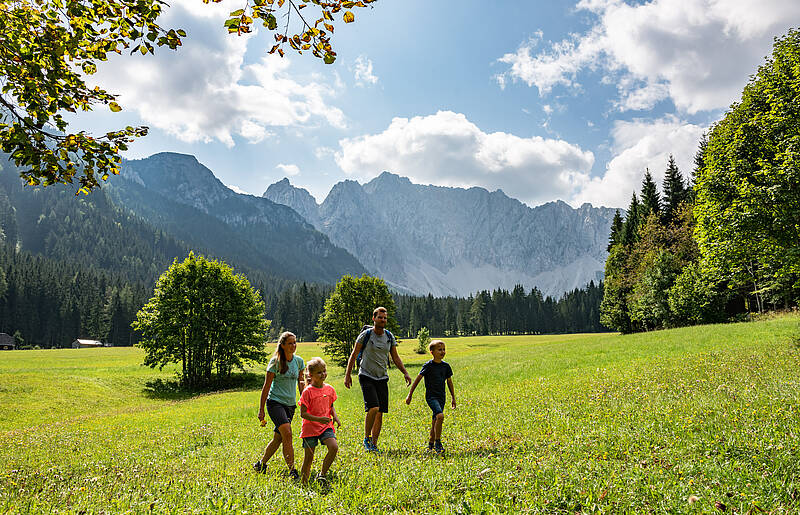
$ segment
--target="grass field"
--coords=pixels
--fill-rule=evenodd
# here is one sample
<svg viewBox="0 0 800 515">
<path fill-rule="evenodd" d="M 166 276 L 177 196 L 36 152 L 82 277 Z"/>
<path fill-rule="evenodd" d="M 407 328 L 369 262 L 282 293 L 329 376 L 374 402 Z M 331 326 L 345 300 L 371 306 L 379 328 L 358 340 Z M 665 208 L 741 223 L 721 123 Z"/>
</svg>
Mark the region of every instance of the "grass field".
<svg viewBox="0 0 800 515">
<path fill-rule="evenodd" d="M 483 337 L 447 339 L 459 409 L 446 411 L 443 442 L 448 452 L 442 458 L 424 454 L 430 417 L 421 385 L 410 408 L 403 403 L 406 390 L 397 369 L 390 372 L 390 411 L 385 418 L 380 455 L 365 455 L 359 446 L 363 435 L 363 407 L 358 386 L 346 391 L 341 368 L 329 367 L 329 381 L 338 391 L 340 453 L 332 468 L 331 491 L 289 482 L 279 455 L 269 461 L 267 475 L 257 475 L 250 468 L 270 436 L 271 427 L 260 428 L 256 416 L 263 367 L 246 377 L 239 389 L 189 396 L 168 389 L 175 370 L 156 371 L 141 366 L 142 351 L 129 348 L 1 352 L 0 357 L 0 513 L 78 512 L 329 513 L 445 512 L 450 513 L 559 513 L 563 512 L 658 513 L 800 513 L 800 352 L 792 338 L 800 333 L 800 317 L 790 315 L 752 323 L 708 326 L 627 336 L 593 335 Z M 413 340 L 401 343 L 401 354 L 413 377 L 427 358 L 412 353 Z M 307 360 L 321 351 L 314 344 L 303 343 L 297 352 Z M 294 442 L 300 468 L 300 439 Z M 299 434 L 300 419 L 294 418 L 295 434 Z"/>
</svg>

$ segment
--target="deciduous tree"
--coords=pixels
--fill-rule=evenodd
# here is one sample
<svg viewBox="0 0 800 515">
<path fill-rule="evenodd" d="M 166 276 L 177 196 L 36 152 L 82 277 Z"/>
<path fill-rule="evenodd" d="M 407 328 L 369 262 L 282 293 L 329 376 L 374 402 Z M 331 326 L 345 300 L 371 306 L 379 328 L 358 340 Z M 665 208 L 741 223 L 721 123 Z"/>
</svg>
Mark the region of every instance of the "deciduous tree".
<svg viewBox="0 0 800 515">
<path fill-rule="evenodd" d="M 169 4 L 161 0 L 0 0 L 0 146 L 21 169 L 20 175 L 31 185 L 76 184 L 86 194 L 113 174 L 119 173 L 121 154 L 134 139 L 147 134 L 148 127 L 127 127 L 99 135 L 70 131 L 64 114 L 90 110 L 99 105 L 107 106 L 113 113 L 121 110 L 115 95 L 99 86 L 89 86 L 86 81 L 111 54 L 134 53 L 153 54 L 156 47 L 178 48 L 186 35 L 183 30 L 161 27 L 159 18 Z M 255 19 L 274 35 L 275 44 L 269 51 L 283 55 L 286 44 L 299 53 L 308 52 L 330 64 L 337 58 L 330 40 L 338 17 L 344 24 L 355 21 L 353 9 L 367 7 L 376 0 L 246 0 L 244 8 L 231 12 L 225 26 L 229 32 L 240 35 L 250 32 Z"/>
<path fill-rule="evenodd" d="M 373 310 L 381 305 L 387 309 L 388 321 L 387 327 L 392 331 L 396 331 L 395 304 L 386 284 L 382 279 L 365 275 L 360 278 L 345 275 L 341 279 L 330 296 L 325 302 L 324 310 L 315 329 L 321 340 L 325 342 L 324 349 L 336 365 L 345 366 L 355 344 L 355 340 L 360 333 L 364 325 L 372 323 Z"/>
<path fill-rule="evenodd" d="M 227 380 L 234 368 L 242 368 L 245 363 L 260 362 L 266 358 L 265 343 L 269 323 L 265 320 L 263 301 L 244 276 L 234 274 L 232 269 L 224 263 L 191 254 L 182 262 L 176 261 L 158 280 L 153 297 L 137 314 L 133 327 L 142 333 L 142 338 L 138 345 L 146 351 L 144 365 L 161 367 L 170 363 L 181 363 L 181 382 L 184 387 L 194 388 L 212 383 L 214 371 L 219 380 Z"/>
<path fill-rule="evenodd" d="M 695 212 L 697 223 L 696 235 L 703 259 L 704 273 L 710 273 L 736 290 L 748 292 L 760 311 L 767 300 L 788 302 L 798 297 L 800 279 L 800 141 L 800 31 L 792 30 L 784 37 L 776 39 L 772 55 L 746 85 L 740 102 L 734 104 L 722 120 L 713 126 L 697 177 Z"/>
</svg>

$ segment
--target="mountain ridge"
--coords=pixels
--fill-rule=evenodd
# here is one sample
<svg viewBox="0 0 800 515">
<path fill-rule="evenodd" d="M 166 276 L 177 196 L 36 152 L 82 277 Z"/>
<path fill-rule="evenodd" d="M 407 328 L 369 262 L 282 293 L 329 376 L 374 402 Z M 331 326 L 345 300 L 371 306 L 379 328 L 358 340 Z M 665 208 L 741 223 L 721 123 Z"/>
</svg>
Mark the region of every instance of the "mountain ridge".
<svg viewBox="0 0 800 515">
<path fill-rule="evenodd" d="M 263 196 L 293 207 L 292 200 L 303 196 L 306 201 L 295 208 L 308 213 L 307 220 L 329 237 L 333 243 L 350 251 L 371 272 L 380 275 L 398 290 L 420 294 L 467 296 L 482 289 L 511 288 L 518 283 L 528 287 L 536 286 L 545 293 L 556 296 L 602 278 L 608 236 L 614 209 L 584 205 L 574 209 L 560 199 L 532 208 L 499 190 L 489 191 L 482 187 L 460 188 L 415 184 L 407 178 L 385 171 L 364 184 L 349 180 L 336 183 L 321 204 L 312 203 L 285 179 L 268 187 Z"/>
</svg>

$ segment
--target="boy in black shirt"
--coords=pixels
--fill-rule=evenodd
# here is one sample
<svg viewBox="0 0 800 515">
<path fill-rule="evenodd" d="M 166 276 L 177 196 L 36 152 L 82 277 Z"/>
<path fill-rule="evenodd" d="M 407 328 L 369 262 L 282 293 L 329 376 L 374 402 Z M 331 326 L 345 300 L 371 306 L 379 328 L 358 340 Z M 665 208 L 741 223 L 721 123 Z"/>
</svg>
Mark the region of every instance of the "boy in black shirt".
<svg viewBox="0 0 800 515">
<path fill-rule="evenodd" d="M 433 358 L 424 364 L 412 385 L 406 400 L 406 405 L 411 403 L 413 393 L 422 378 L 425 377 L 426 400 L 433 413 L 428 450 L 440 454 L 444 452 L 441 442 L 441 435 L 444 417 L 443 410 L 446 401 L 445 386 L 446 381 L 450 392 L 452 409 L 456 409 L 456 401 L 452 377 L 453 373 L 449 364 L 443 361 L 446 351 L 444 342 L 440 340 L 432 340 L 429 345 L 429 350 Z"/>
</svg>

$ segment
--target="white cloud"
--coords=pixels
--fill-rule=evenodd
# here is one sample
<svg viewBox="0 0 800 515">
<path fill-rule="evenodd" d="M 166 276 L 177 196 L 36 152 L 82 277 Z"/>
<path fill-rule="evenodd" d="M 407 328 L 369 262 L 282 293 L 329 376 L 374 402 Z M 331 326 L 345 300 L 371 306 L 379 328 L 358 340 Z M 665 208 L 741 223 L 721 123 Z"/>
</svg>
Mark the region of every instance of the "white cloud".
<svg viewBox="0 0 800 515">
<path fill-rule="evenodd" d="M 612 153 L 616 156 L 607 164 L 604 176 L 592 178 L 580 187 L 570 201 L 575 206 L 587 201 L 596 206 L 627 207 L 633 190 L 639 193 L 645 169 L 649 169 L 655 181 L 660 185 L 663 179 L 669 155 L 672 154 L 684 178 L 688 178 L 693 168 L 693 158 L 702 134 L 708 128 L 684 122 L 674 116 L 670 115 L 658 120 L 617 121 L 612 131 L 613 146 Z"/>
<path fill-rule="evenodd" d="M 534 53 L 542 36 L 537 36 L 520 46 L 516 53 L 507 53 L 498 60 L 511 66 L 496 79 L 503 87 L 511 80 L 519 80 L 538 88 L 540 95 L 547 95 L 555 86 L 578 87 L 580 72 L 600 66 L 619 85 L 620 99 L 615 106 L 622 110 L 648 109 L 664 98 L 670 98 L 680 110 L 689 113 L 726 107 L 738 97 L 748 77 L 770 52 L 773 37 L 786 33 L 789 28 L 800 24 L 800 2 L 780 0 L 657 0 L 631 5 L 621 0 L 582 0 L 576 9 L 592 12 L 598 20 L 587 32 L 551 44 L 548 49 Z"/>
<path fill-rule="evenodd" d="M 335 149 L 329 147 L 322 146 L 314 148 L 314 154 L 317 159 L 320 160 L 328 158 L 335 154 Z"/>
<path fill-rule="evenodd" d="M 370 84 L 377 84 L 379 78 L 373 74 L 373 64 L 371 60 L 364 55 L 361 55 L 356 58 L 354 69 L 354 74 L 357 86 L 363 86 Z"/>
<path fill-rule="evenodd" d="M 146 124 L 159 128 L 185 142 L 204 142 L 219 141 L 229 146 L 234 145 L 234 137 L 240 137 L 255 144 L 275 134 L 271 129 L 325 123 L 338 128 L 346 127 L 345 116 L 341 110 L 330 106 L 326 99 L 336 90 L 315 77 L 301 82 L 289 74 L 290 59 L 266 54 L 257 62 L 250 64 L 244 63 L 249 37 L 229 36 L 221 25 L 229 9 L 225 7 L 188 4 L 187 0 L 177 0 L 166 12 L 164 26 L 180 26 L 187 30 L 188 36 L 177 52 L 159 49 L 154 56 L 125 55 L 103 67 L 96 77 L 108 90 L 119 94 L 120 102 L 126 110 L 135 111 Z"/>
<path fill-rule="evenodd" d="M 395 118 L 383 133 L 341 140 L 335 161 L 346 174 L 362 179 L 368 179 L 385 170 L 408 177 L 418 183 L 465 187 L 480 185 L 489 189 L 502 189 L 508 194 L 533 206 L 556 198 L 567 198 L 573 194 L 576 186 L 589 182 L 588 173 L 594 162 L 593 154 L 565 141 L 538 137 L 524 138 L 501 132 L 485 133 L 462 114 L 448 111 L 440 111 L 434 115 L 411 118 Z"/>
<path fill-rule="evenodd" d="M 300 174 L 300 170 L 298 166 L 294 164 L 279 164 L 275 167 L 280 170 L 287 176 L 295 176 Z"/>
</svg>

